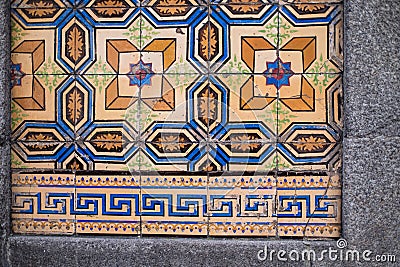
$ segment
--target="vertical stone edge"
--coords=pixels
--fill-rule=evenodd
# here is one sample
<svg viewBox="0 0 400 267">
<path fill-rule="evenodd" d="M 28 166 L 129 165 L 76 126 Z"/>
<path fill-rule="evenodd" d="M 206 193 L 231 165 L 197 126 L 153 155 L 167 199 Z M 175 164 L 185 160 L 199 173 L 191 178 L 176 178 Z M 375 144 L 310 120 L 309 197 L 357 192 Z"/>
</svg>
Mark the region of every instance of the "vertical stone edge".
<svg viewBox="0 0 400 267">
<path fill-rule="evenodd" d="M 10 66 L 10 4 L 10 0 L 0 1 L 0 266 L 9 266 L 7 254 L 8 256 L 8 238 L 10 234 L 10 205 L 11 195 L 10 176 L 11 172 L 10 165 L 10 121 L 11 117 L 10 106 L 10 92 L 9 88 L 10 82 L 10 76 L 9 72 Z"/>
<path fill-rule="evenodd" d="M 374 254 L 387 253 L 395 254 L 398 263 L 400 248 L 398 240 L 400 232 L 397 227 L 400 222 L 396 212 L 400 194 L 397 189 L 400 185 L 398 154 L 400 150 L 400 136 L 397 129 L 400 129 L 400 121 L 390 119 L 399 114 L 396 102 L 399 98 L 396 89 L 400 87 L 400 76 L 398 72 L 398 64 L 387 64 L 386 60 L 392 57 L 397 58 L 395 51 L 393 44 L 399 37 L 397 20 L 388 14 L 399 14 L 400 7 L 389 0 L 344 0 L 344 77 L 343 82 L 345 123 L 344 128 L 343 149 L 342 198 L 342 237 L 347 240 L 349 249 L 356 249 L 360 251 L 367 249 L 372 250 Z M 374 262 L 367 266 L 380 266 L 384 265 Z M 354 263 L 349 262 L 342 266 L 354 266 Z M 377 64 L 371 65 L 371 61 Z"/>
</svg>

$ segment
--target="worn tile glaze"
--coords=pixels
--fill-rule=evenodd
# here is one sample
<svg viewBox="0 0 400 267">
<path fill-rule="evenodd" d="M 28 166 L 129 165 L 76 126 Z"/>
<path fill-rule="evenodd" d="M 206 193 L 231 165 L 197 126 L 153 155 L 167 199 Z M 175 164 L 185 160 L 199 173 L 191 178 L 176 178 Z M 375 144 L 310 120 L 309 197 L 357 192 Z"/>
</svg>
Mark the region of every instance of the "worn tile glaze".
<svg viewBox="0 0 400 267">
<path fill-rule="evenodd" d="M 342 105 L 343 31 L 342 2 L 338 0 L 289 0 L 285 1 L 237 0 L 218 1 L 172 0 L 148 1 L 128 0 L 13 0 L 12 5 L 11 71 L 12 109 L 13 227 L 14 233 L 59 234 L 193 235 L 198 236 L 335 237 L 340 236 L 341 214 L 341 143 L 343 123 Z"/>
</svg>

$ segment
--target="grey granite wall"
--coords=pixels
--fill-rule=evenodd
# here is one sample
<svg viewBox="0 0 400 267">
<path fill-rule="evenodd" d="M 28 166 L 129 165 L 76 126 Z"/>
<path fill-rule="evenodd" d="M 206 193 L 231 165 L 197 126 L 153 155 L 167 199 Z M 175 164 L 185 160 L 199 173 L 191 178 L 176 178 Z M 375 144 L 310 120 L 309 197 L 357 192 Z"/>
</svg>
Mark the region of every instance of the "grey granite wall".
<svg viewBox="0 0 400 267">
<path fill-rule="evenodd" d="M 379 253 L 392 252 L 397 254 L 398 267 L 400 263 L 400 222 L 399 218 L 400 212 L 400 96 L 400 5 L 399 1 L 387 0 L 364 1 L 360 0 L 348 0 L 346 4 L 345 21 L 345 46 L 346 50 L 345 71 L 345 121 L 343 190 L 343 235 L 353 247 L 370 249 Z"/>
<path fill-rule="evenodd" d="M 7 71 L 9 64 L 9 4 L 3 0 L 0 4 L 0 180 L 1 265 L 7 266 L 217 266 L 399 266 L 400 256 L 399 216 L 400 192 L 400 110 L 400 2 L 392 0 L 345 0 L 345 116 L 343 192 L 343 237 L 347 240 L 349 249 L 370 250 L 375 254 L 390 254 L 397 255 L 397 263 L 359 262 L 304 261 L 298 262 L 270 261 L 258 261 L 257 255 L 265 246 L 274 250 L 309 249 L 320 250 L 335 246 L 336 241 L 240 239 L 144 238 L 88 237 L 67 237 L 9 236 L 9 80 Z"/>
</svg>

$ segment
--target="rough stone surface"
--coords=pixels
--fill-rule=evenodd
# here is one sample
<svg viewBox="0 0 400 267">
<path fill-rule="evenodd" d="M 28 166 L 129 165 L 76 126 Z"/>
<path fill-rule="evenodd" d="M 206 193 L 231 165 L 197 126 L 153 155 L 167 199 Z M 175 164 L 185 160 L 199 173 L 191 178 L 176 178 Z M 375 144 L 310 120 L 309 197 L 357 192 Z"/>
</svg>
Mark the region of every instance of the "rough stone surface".
<svg viewBox="0 0 400 267">
<path fill-rule="evenodd" d="M 10 203 L 10 158 L 9 154 L 10 148 L 9 142 L 10 138 L 10 101 L 9 78 L 9 65 L 10 59 L 9 32 L 9 1 L 0 1 L 0 265 L 5 265 L 5 258 L 7 246 L 6 242 L 10 226 L 10 215 L 9 211 Z"/>
<path fill-rule="evenodd" d="M 7 244 L 7 237 L 10 232 L 10 198 L 11 200 L 10 191 L 10 158 L 9 154 L 10 148 L 9 144 L 3 143 L 0 147 L 0 266 L 5 265 L 4 263 L 6 254 Z"/>
<path fill-rule="evenodd" d="M 349 244 L 358 248 L 367 248 L 378 253 L 393 252 L 400 256 L 400 223 L 399 214 L 400 192 L 400 166 L 399 161 L 400 141 L 400 137 L 381 137 L 374 139 L 345 139 L 344 146 L 344 168 L 343 191 L 342 201 L 344 205 L 342 217 L 343 222 L 343 235 L 347 240 Z"/>
<path fill-rule="evenodd" d="M 362 137 L 373 138 L 377 136 L 400 136 L 400 111 L 399 106 L 400 92 L 399 88 L 400 82 L 400 7 L 391 0 L 347 0 L 345 4 L 345 73 L 344 78 L 346 127 L 345 136 L 350 137 Z"/>
<path fill-rule="evenodd" d="M 400 166 L 398 162 L 400 153 L 400 111 L 399 107 L 400 91 L 400 6 L 392 0 L 347 0 L 345 4 L 345 48 L 346 52 L 344 81 L 345 103 L 345 123 L 343 187 L 343 236 L 348 242 L 348 248 L 360 250 L 369 249 L 375 254 L 389 253 L 397 255 L 397 263 L 400 259 L 399 236 L 399 196 Z M 271 249 L 300 250 L 312 248 L 318 251 L 328 247 L 335 247 L 335 242 L 281 240 L 283 241 L 237 239 L 157 238 L 69 237 L 10 236 L 8 254 L 4 250 L 4 236 L 8 233 L 9 217 L 9 147 L 8 143 L 9 107 L 9 82 L 7 70 L 9 65 L 8 27 L 9 1 L 0 1 L 0 101 L 0 209 L 1 235 L 0 265 L 7 266 L 255 266 L 397 266 L 393 264 L 341 262 L 281 262 L 257 261 L 257 252 L 266 245 Z"/>
<path fill-rule="evenodd" d="M 10 132 L 10 123 L 9 119 L 10 101 L 9 78 L 9 73 L 10 51 L 9 37 L 10 33 L 10 26 L 9 5 L 9 1 L 0 1 L 0 60 L 1 58 L 0 67 L 0 129 L 0 144 L 4 143 L 7 140 L 9 140 Z"/>
<path fill-rule="evenodd" d="M 311 262 L 278 262 L 275 254 L 274 261 L 265 260 L 259 261 L 257 255 L 266 245 L 269 249 L 290 251 L 295 248 L 299 250 L 307 249 L 310 245 L 306 242 L 300 241 L 279 241 L 232 239 L 202 239 L 180 238 L 106 238 L 102 237 L 94 238 L 46 237 L 20 237 L 11 237 L 10 243 L 11 259 L 13 266 L 117 266 L 236 266 L 308 266 Z M 320 247 L 334 246 L 335 242 L 322 242 L 314 241 L 313 245 Z M 30 253 L 20 253 L 21 249 Z M 58 255 L 57 259 L 52 256 Z"/>
</svg>

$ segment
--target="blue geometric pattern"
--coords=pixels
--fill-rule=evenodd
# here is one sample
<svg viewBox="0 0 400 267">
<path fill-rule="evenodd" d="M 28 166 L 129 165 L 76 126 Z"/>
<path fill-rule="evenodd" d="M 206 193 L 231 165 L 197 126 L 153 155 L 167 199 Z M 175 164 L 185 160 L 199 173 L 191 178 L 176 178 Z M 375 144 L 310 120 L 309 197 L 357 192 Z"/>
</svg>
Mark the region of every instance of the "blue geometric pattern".
<svg viewBox="0 0 400 267">
<path fill-rule="evenodd" d="M 337 237 L 340 233 L 340 187 L 342 115 L 342 4 L 269 2 L 260 0 L 242 1 L 159 0 L 155 1 L 109 0 L 12 0 L 12 52 L 11 78 L 12 104 L 13 231 L 20 233 L 73 234 L 78 233 L 205 235 L 218 236 L 286 236 Z"/>
<path fill-rule="evenodd" d="M 271 84 L 275 85 L 277 89 L 279 89 L 283 86 L 290 86 L 290 79 L 293 75 L 293 73 L 291 69 L 291 63 L 289 62 L 285 62 L 285 63 L 280 60 L 280 58 L 278 58 L 273 62 L 267 62 L 267 68 L 264 73 L 264 74 L 266 78 L 266 85 Z"/>
</svg>

